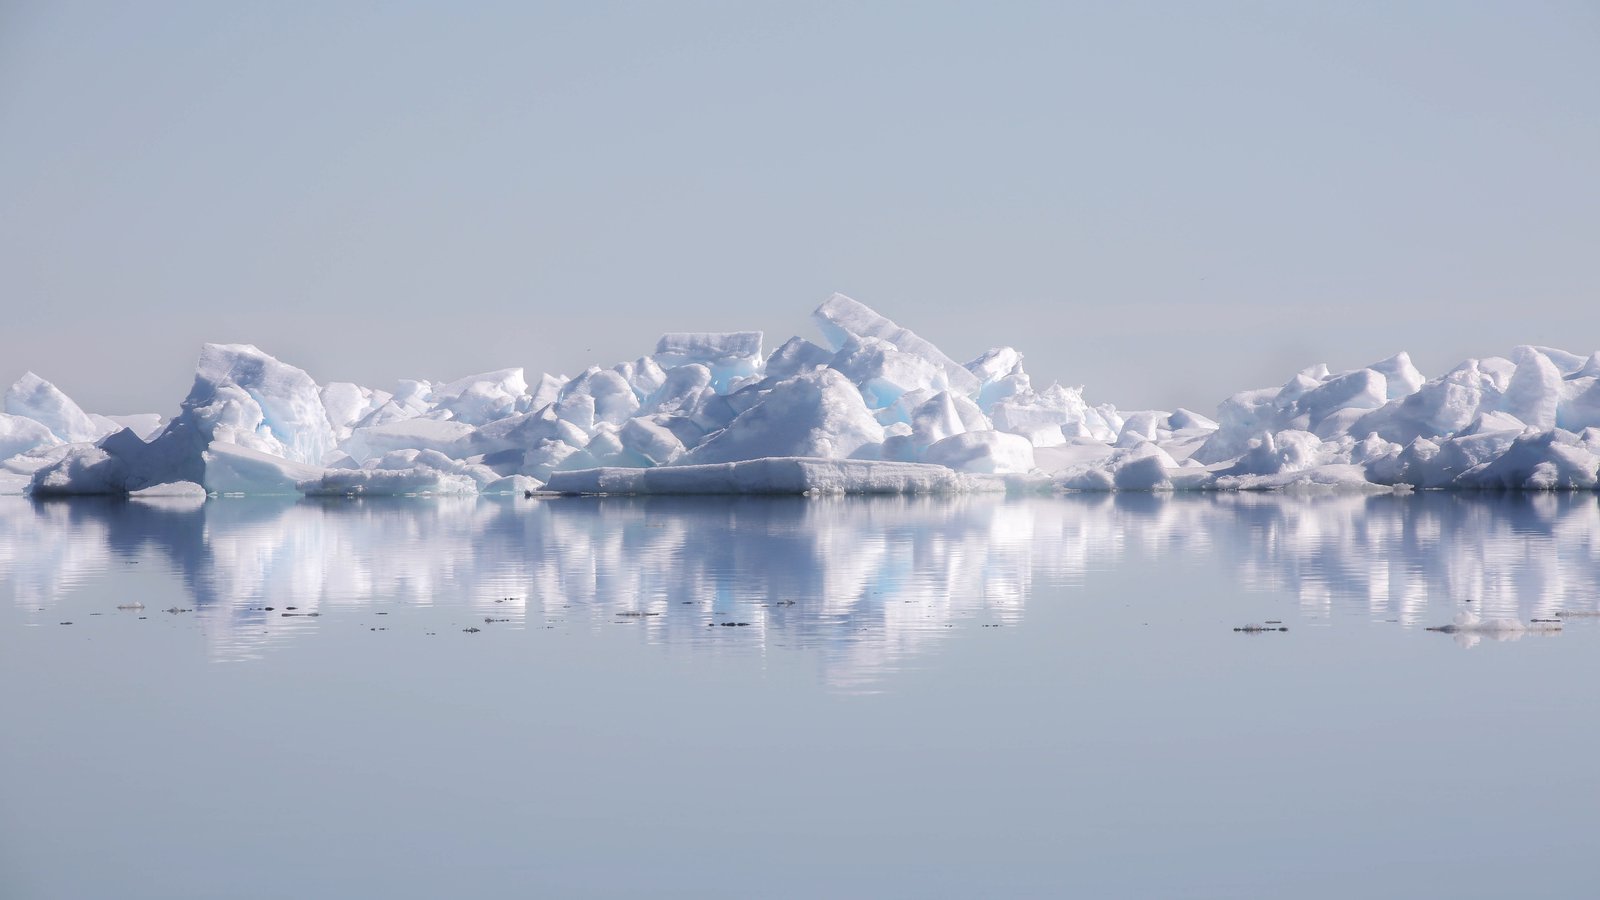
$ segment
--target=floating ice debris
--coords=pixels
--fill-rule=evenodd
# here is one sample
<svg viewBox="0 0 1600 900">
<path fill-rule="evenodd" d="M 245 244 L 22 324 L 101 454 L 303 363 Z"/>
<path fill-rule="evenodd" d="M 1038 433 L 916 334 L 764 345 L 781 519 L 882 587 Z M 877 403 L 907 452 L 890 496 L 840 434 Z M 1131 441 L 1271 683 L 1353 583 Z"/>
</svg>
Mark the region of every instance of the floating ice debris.
<svg viewBox="0 0 1600 900">
<path fill-rule="evenodd" d="M 1286 626 L 1274 623 L 1270 624 L 1260 624 L 1252 623 L 1232 628 L 1234 632 L 1251 633 L 1286 632 L 1289 630 Z"/>
<path fill-rule="evenodd" d="M 1528 632 L 1556 632 L 1561 630 L 1560 621 L 1535 619 L 1531 624 L 1526 624 L 1517 619 L 1505 618 L 1496 618 L 1486 619 L 1470 611 L 1464 611 L 1457 614 L 1452 622 L 1448 625 L 1428 627 L 1428 631 L 1450 634 L 1505 635 L 1518 635 Z"/>
<path fill-rule="evenodd" d="M 247 344 L 205 344 L 191 389 L 174 418 L 90 415 L 48 381 L 27 372 L 6 391 L 0 422 L 0 493 L 129 494 L 147 502 L 199 501 L 206 493 L 334 496 L 584 493 L 946 493 L 979 490 L 1166 491 L 1170 490 L 1403 491 L 1413 487 L 1488 490 L 1595 490 L 1600 483 L 1600 357 L 1522 345 L 1504 357 L 1470 358 L 1443 375 L 1427 379 L 1404 352 L 1347 372 L 1311 365 L 1278 386 L 1240 392 L 1221 401 L 1214 418 L 1185 409 L 1125 411 L 1085 399 L 1082 388 L 1036 382 L 1013 347 L 990 348 L 963 366 L 920 335 L 850 298 L 836 293 L 813 313 L 822 344 L 795 337 L 765 356 L 760 331 L 663 334 L 649 355 L 565 377 L 506 367 L 445 382 L 406 380 L 388 391 L 339 381 L 320 385 L 307 373 Z"/>
</svg>

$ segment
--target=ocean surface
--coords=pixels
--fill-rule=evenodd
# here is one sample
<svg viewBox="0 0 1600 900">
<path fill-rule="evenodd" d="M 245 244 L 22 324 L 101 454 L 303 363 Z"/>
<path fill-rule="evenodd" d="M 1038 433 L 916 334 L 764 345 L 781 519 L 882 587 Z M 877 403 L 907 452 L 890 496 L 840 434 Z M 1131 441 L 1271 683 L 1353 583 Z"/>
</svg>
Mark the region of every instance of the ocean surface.
<svg viewBox="0 0 1600 900">
<path fill-rule="evenodd" d="M 1424 493 L 1407 497 L 1125 496 L 877 498 L 425 499 L 0 502 L 0 898 L 641 897 L 1594 897 L 1600 812 L 1600 506 L 1595 494 L 1507 496 Z M 1559 632 L 1432 633 L 1465 610 Z"/>
</svg>

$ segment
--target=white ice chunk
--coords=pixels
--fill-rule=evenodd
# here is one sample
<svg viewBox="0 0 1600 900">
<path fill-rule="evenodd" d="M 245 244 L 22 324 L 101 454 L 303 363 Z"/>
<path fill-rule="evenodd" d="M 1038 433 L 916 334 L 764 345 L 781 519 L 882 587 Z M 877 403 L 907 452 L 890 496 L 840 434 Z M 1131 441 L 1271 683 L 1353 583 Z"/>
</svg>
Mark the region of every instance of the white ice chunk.
<svg viewBox="0 0 1600 900">
<path fill-rule="evenodd" d="M 480 427 L 468 435 L 466 448 L 452 447 L 450 451 L 458 455 L 490 454 L 511 450 L 526 450 L 534 447 L 544 440 L 556 440 L 578 447 L 587 443 L 590 437 L 584 430 L 558 416 L 553 406 L 548 405 L 538 411 L 505 418 Z"/>
<path fill-rule="evenodd" d="M 633 418 L 624 424 L 618 435 L 621 445 L 649 466 L 669 465 L 685 453 L 684 444 L 671 430 L 647 418 Z"/>
<path fill-rule="evenodd" d="M 293 462 L 270 454 L 240 446 L 220 442 L 212 445 L 202 454 L 205 465 L 203 483 L 207 490 L 220 494 L 280 495 L 299 493 L 298 484 L 322 478 L 323 469 L 319 466 Z"/>
<path fill-rule="evenodd" d="M 322 387 L 321 396 L 329 423 L 340 440 L 347 438 L 356 425 L 360 423 L 393 399 L 393 395 L 385 391 L 364 387 L 350 382 L 332 382 Z"/>
<path fill-rule="evenodd" d="M 435 387 L 433 391 L 433 402 L 436 409 L 448 410 L 454 420 L 471 425 L 482 425 L 517 413 L 519 404 L 525 401 L 528 388 L 523 369 L 519 367 L 498 370 L 469 376 Z"/>
<path fill-rule="evenodd" d="M 754 375 L 760 370 L 762 363 L 762 331 L 738 332 L 670 333 L 662 335 L 657 344 L 654 358 L 666 371 L 683 365 L 698 364 L 708 367 L 718 392 L 727 392 L 736 380 Z"/>
<path fill-rule="evenodd" d="M 738 416 L 727 428 L 681 458 L 684 464 L 718 463 L 767 457 L 816 457 L 837 459 L 851 456 L 864 446 L 883 442 L 884 430 L 866 407 L 859 392 L 840 372 L 826 367 L 780 382 L 757 404 Z"/>
<path fill-rule="evenodd" d="M 1070 437 L 1085 436 L 1109 442 L 1115 440 L 1123 422 L 1117 416 L 1114 426 L 1098 411 L 1090 409 L 1084 402 L 1079 389 L 1053 385 L 1042 392 L 1027 391 L 995 402 L 988 410 L 995 429 L 1021 435 L 1037 448 L 1061 445 Z"/>
<path fill-rule="evenodd" d="M 1384 376 L 1387 399 L 1393 400 L 1402 398 L 1416 392 L 1425 382 L 1425 378 L 1414 365 L 1408 353 L 1401 351 L 1393 356 L 1366 367 Z"/>
<path fill-rule="evenodd" d="M 432 410 L 433 384 L 424 380 L 402 379 L 397 385 L 396 390 L 387 401 L 378 405 L 368 414 L 355 422 L 355 427 L 367 427 L 387 424 L 425 415 Z"/>
<path fill-rule="evenodd" d="M 31 478 L 29 491 L 35 496 L 112 494 L 126 493 L 128 487 L 129 468 L 119 459 L 93 444 L 71 444 L 62 456 L 54 462 L 37 470 Z"/>
<path fill-rule="evenodd" d="M 1148 491 L 1169 490 L 1174 487 L 1172 478 L 1179 464 L 1155 444 L 1146 442 L 1135 447 L 1116 450 L 1108 456 L 1088 463 L 1071 466 L 1062 471 L 1055 481 L 1062 489 L 1084 491 Z"/>
<path fill-rule="evenodd" d="M 7 390 L 4 399 L 4 410 L 6 414 L 32 419 L 48 428 L 59 440 L 69 443 L 94 441 L 108 433 L 108 429 L 98 425 L 78 405 L 52 384 L 31 372 L 27 373 Z"/>
<path fill-rule="evenodd" d="M 1500 410 L 1515 416 L 1528 426 L 1540 430 L 1546 430 L 1556 427 L 1557 409 L 1562 395 L 1563 381 L 1561 372 L 1548 356 L 1531 347 L 1518 347 L 1512 356 L 1517 365 L 1500 401 Z"/>
<path fill-rule="evenodd" d="M 691 414 L 703 406 L 708 398 L 715 395 L 711 370 L 707 366 L 700 364 L 690 364 L 669 370 L 662 385 L 645 400 L 639 411 L 640 415 L 667 414 Z"/>
<path fill-rule="evenodd" d="M 32 418 L 9 414 L 0 414 L 0 461 L 38 448 L 63 443 L 45 424 Z"/>
<path fill-rule="evenodd" d="M 765 362 L 764 375 L 775 382 L 829 364 L 835 353 L 800 337 L 793 337 L 780 346 Z"/>
<path fill-rule="evenodd" d="M 585 452 L 579 447 L 557 440 L 543 440 L 525 452 L 520 474 L 526 474 L 542 481 L 550 479 L 551 473 Z"/>
<path fill-rule="evenodd" d="M 618 425 L 637 414 L 640 407 L 640 400 L 627 380 L 616 371 L 590 368 L 564 386 L 557 404 L 557 414 L 590 432 L 597 421 Z M 585 423 L 587 416 L 583 403 L 584 397 L 592 400 L 592 421 Z"/>
<path fill-rule="evenodd" d="M 955 402 L 955 396 L 947 391 L 942 391 L 920 404 L 911 415 L 912 443 L 918 453 L 946 438 L 965 433 L 968 429 Z"/>
<path fill-rule="evenodd" d="M 572 424 L 587 435 L 593 431 L 597 422 L 595 397 L 585 392 L 578 392 L 560 397 L 551 407 L 557 417 Z"/>
<path fill-rule="evenodd" d="M 1557 413 L 1557 425 L 1568 430 L 1577 431 L 1600 425 L 1600 376 L 1586 375 L 1567 380 L 1564 384 L 1562 398 Z"/>
<path fill-rule="evenodd" d="M 1321 454 L 1323 443 L 1316 435 L 1296 430 L 1286 430 L 1273 434 L 1265 434 L 1251 443 L 1247 452 L 1221 474 L 1236 475 L 1273 475 L 1304 470 L 1328 462 Z"/>
<path fill-rule="evenodd" d="M 1549 491 L 1554 490 L 1592 490 L 1596 488 L 1600 459 L 1569 432 L 1555 430 L 1519 436 L 1506 448 L 1491 459 L 1461 473 L 1454 482 L 1459 486 L 1482 489 Z"/>
<path fill-rule="evenodd" d="M 1035 467 L 1033 447 L 1026 438 L 1010 433 L 995 431 L 979 431 L 956 434 L 938 441 L 929 446 L 923 456 L 925 462 L 946 466 L 961 472 L 992 474 L 1021 474 L 1033 471 Z"/>
<path fill-rule="evenodd" d="M 842 294 L 835 293 L 821 304 L 813 314 L 813 318 L 835 351 L 842 350 L 852 339 L 858 342 L 866 338 L 876 338 L 890 343 L 903 352 L 920 357 L 936 365 L 945 372 L 949 388 L 969 396 L 976 394 L 980 385 L 978 379 L 964 367 L 949 358 L 934 345 L 862 304 Z"/>
<path fill-rule="evenodd" d="M 946 374 L 936 363 L 918 355 L 903 352 L 887 341 L 868 337 L 848 340 L 829 363 L 832 368 L 842 373 L 857 387 L 868 406 L 874 409 L 888 407 L 909 391 L 919 390 L 933 392 L 949 390 L 949 382 Z"/>
<path fill-rule="evenodd" d="M 1314 427 L 1330 414 L 1345 409 L 1367 410 L 1382 407 L 1388 401 L 1387 380 L 1384 375 L 1372 369 L 1360 369 L 1331 377 L 1306 393 L 1298 401 L 1296 414 L 1304 413 L 1308 418 L 1309 424 Z"/>
<path fill-rule="evenodd" d="M 359 428 L 339 448 L 354 459 L 362 463 L 395 450 L 412 449 L 431 449 L 453 456 L 464 455 L 474 431 L 472 426 L 455 421 L 414 418 L 382 425 Z"/>
<path fill-rule="evenodd" d="M 1181 431 L 1204 431 L 1208 432 L 1217 430 L 1219 426 L 1217 422 L 1205 416 L 1187 409 L 1179 408 L 1168 415 L 1162 427 L 1174 432 Z"/>
<path fill-rule="evenodd" d="M 666 381 L 666 372 L 653 357 L 646 356 L 629 363 L 621 363 L 614 367 L 615 371 L 625 379 L 633 390 L 636 397 L 641 403 L 648 397 L 655 393 Z"/>
<path fill-rule="evenodd" d="M 1010 397 L 1031 392 L 1031 380 L 1022 367 L 1022 355 L 1012 347 L 991 348 L 964 366 L 980 383 L 977 401 L 982 409 L 989 410 L 994 403 Z"/>
<path fill-rule="evenodd" d="M 1129 413 L 1125 419 L 1117 440 L 1117 447 L 1131 447 L 1145 441 L 1154 441 L 1158 438 L 1161 423 L 1167 419 L 1168 414 L 1161 411 L 1140 411 Z"/>
<path fill-rule="evenodd" d="M 284 363 L 248 344 L 206 344 L 201 351 L 194 384 L 180 414 L 153 443 L 164 445 L 148 458 L 176 461 L 176 470 L 155 475 L 159 482 L 200 478 L 200 453 L 213 441 L 233 443 L 298 462 L 318 464 L 337 447 L 337 438 L 327 417 L 318 386 L 305 371 Z"/>
<path fill-rule="evenodd" d="M 1583 371 L 1593 357 L 1588 357 L 1556 348 L 1541 346 L 1534 346 L 1530 349 L 1543 355 L 1553 363 L 1563 377 L 1571 377 Z"/>
<path fill-rule="evenodd" d="M 537 410 L 554 402 L 559 398 L 561 390 L 569 379 L 544 373 L 534 388 L 529 399 L 529 410 Z"/>
</svg>

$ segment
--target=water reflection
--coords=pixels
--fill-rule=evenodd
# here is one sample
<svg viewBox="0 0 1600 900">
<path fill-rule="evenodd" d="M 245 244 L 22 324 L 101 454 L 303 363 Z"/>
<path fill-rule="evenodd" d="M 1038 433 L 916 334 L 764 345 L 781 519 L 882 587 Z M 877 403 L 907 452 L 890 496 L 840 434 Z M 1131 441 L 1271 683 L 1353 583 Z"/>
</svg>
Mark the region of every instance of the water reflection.
<svg viewBox="0 0 1600 900">
<path fill-rule="evenodd" d="M 1591 495 L 1479 496 L 1424 494 L 1410 497 L 1159 496 L 1143 495 L 1009 499 L 992 497 L 835 499 L 705 498 L 275 502 L 261 500 L 0 502 L 0 586 L 26 619 L 41 621 L 91 578 L 126 578 L 140 563 L 176 573 L 217 659 L 245 659 L 328 623 L 308 615 L 376 604 L 450 605 L 505 627 L 564 629 L 632 625 L 650 642 L 689 644 L 716 653 L 730 646 L 798 647 L 818 654 L 830 683 L 861 684 L 929 650 L 966 626 L 1020 623 L 1029 597 L 1045 587 L 1079 585 L 1095 573 L 1154 562 L 1239 589 L 1290 595 L 1304 620 L 1355 616 L 1413 627 L 1447 622 L 1456 610 L 1522 620 L 1596 608 L 1600 585 L 1600 503 Z M 739 644 L 723 640 L 721 622 L 743 622 Z"/>
</svg>

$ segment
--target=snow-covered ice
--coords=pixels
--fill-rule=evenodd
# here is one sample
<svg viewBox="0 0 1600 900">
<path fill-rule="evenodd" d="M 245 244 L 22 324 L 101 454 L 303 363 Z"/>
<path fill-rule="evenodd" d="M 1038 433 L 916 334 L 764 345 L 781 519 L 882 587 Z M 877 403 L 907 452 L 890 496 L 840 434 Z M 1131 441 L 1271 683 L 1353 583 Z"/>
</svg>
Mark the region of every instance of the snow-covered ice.
<svg viewBox="0 0 1600 900">
<path fill-rule="evenodd" d="M 1014 347 L 990 348 L 963 365 L 909 329 L 844 295 L 834 294 L 813 313 L 821 342 L 794 336 L 763 357 L 764 334 L 753 331 L 662 334 L 652 353 L 569 377 L 508 367 L 445 381 L 405 380 L 388 389 L 335 381 L 320 385 L 310 374 L 245 343 L 204 345 L 192 389 L 169 421 L 154 413 L 110 416 L 88 413 L 51 382 L 28 371 L 6 391 L 0 419 L 0 492 L 50 494 L 182 492 L 325 495 L 524 493 L 528 491 L 634 493 L 914 493 L 986 490 L 1150 491 L 1205 490 L 1595 490 L 1600 481 L 1600 355 L 1521 345 L 1502 357 L 1471 359 L 1429 379 L 1404 352 L 1342 373 L 1313 364 L 1276 386 L 1242 391 L 1222 400 L 1213 416 L 1190 410 L 1126 410 L 1086 399 L 1082 387 L 1034 380 Z"/>
</svg>

